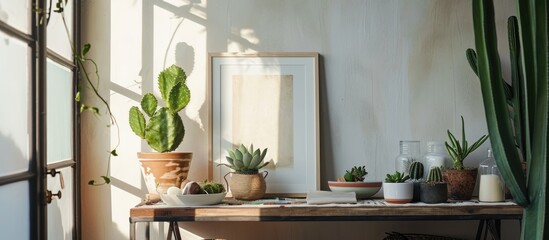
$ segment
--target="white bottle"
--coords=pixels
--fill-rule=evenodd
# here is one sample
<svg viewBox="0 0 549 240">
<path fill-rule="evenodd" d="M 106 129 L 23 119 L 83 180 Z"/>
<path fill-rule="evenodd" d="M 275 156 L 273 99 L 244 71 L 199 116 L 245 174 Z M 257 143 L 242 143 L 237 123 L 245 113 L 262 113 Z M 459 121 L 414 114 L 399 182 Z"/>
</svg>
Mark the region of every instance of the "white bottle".
<svg viewBox="0 0 549 240">
<path fill-rule="evenodd" d="M 479 168 L 480 177 L 479 192 L 479 201 L 486 202 L 497 202 L 504 201 L 504 185 L 498 168 L 496 164 L 495 160 L 492 155 L 492 151 L 488 149 L 488 158 L 480 163 Z"/>
</svg>

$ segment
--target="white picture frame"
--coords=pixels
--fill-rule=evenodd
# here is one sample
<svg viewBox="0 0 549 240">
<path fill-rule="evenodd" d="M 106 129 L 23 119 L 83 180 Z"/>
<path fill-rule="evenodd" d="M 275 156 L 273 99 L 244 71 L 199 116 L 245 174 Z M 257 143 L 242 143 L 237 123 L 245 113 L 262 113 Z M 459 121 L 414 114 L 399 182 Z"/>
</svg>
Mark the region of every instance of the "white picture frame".
<svg viewBox="0 0 549 240">
<path fill-rule="evenodd" d="M 267 196 L 296 197 L 305 197 L 308 191 L 320 190 L 319 163 L 318 62 L 319 58 L 318 53 L 256 53 L 252 54 L 232 53 L 210 53 L 208 57 L 208 70 L 210 102 L 210 125 L 209 179 L 219 182 L 225 183 L 224 176 L 232 170 L 218 164 L 226 161 L 227 150 L 242 143 L 248 147 L 252 142 L 255 148 L 269 148 L 266 161 L 273 159 L 273 165 L 260 170 L 269 172 L 266 178 L 267 186 Z"/>
</svg>

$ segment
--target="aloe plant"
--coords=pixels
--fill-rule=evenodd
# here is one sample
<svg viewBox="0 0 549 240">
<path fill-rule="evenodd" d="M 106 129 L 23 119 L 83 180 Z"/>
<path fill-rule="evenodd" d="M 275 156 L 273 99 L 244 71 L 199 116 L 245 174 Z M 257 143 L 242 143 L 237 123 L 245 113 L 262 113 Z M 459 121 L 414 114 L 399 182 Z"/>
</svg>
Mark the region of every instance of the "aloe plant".
<svg viewBox="0 0 549 240">
<path fill-rule="evenodd" d="M 518 12 L 520 21 L 513 17 L 509 19 L 509 33 L 512 72 L 513 116 L 508 111 L 508 99 L 502 78 L 501 68 L 497 45 L 497 38 L 494 15 L 493 0 L 473 0 L 473 14 L 475 37 L 475 45 L 478 56 L 476 69 L 480 80 L 486 118 L 494 155 L 503 178 L 517 203 L 524 207 L 521 239 L 549 239 L 549 232 L 545 230 L 549 223 L 546 218 L 547 214 L 547 165 L 548 155 L 547 148 L 549 107 L 548 56 L 549 39 L 548 32 L 548 0 L 529 0 L 517 1 Z M 523 174 L 521 166 L 521 154 L 527 163 L 527 177 Z"/>
<path fill-rule="evenodd" d="M 178 113 L 190 102 L 190 91 L 185 83 L 186 79 L 186 75 L 183 69 L 175 65 L 165 69 L 159 74 L 158 83 L 162 98 L 167 106 L 158 108 L 158 101 L 154 95 L 150 93 L 145 94 L 141 101 L 141 109 L 149 118 L 148 123 L 144 115 L 137 106 L 133 106 L 129 112 L 129 121 L 132 131 L 141 138 L 147 141 L 150 147 L 159 152 L 167 152 L 174 151 L 180 144 L 184 137 L 185 131 L 183 123 Z"/>
<path fill-rule="evenodd" d="M 484 143 L 488 138 L 487 134 L 482 136 L 470 146 L 469 146 L 466 138 L 464 120 L 461 115 L 461 122 L 462 134 L 461 143 L 448 129 L 447 132 L 450 142 L 451 143 L 445 142 L 446 149 L 452 160 L 454 169 L 458 170 L 462 170 L 465 168 L 463 163 L 467 156 L 474 151 Z"/>
</svg>

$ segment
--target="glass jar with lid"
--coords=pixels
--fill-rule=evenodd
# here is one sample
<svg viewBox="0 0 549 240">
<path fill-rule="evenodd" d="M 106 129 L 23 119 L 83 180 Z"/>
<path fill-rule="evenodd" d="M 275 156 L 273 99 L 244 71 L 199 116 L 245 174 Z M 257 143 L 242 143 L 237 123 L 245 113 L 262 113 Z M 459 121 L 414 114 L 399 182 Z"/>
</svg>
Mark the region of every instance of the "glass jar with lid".
<svg viewBox="0 0 549 240">
<path fill-rule="evenodd" d="M 493 157 L 492 150 L 488 150 L 488 156 L 485 160 L 480 163 L 479 168 L 480 179 L 479 190 L 479 201 L 486 202 L 497 202 L 504 201 L 504 196 L 505 186 L 495 160 Z"/>
<path fill-rule="evenodd" d="M 447 163 L 447 158 L 448 158 L 445 151 L 444 143 L 435 141 L 430 141 L 428 142 L 427 143 L 427 153 L 423 156 L 422 161 L 425 167 L 424 176 L 425 180 L 431 168 L 436 167 L 445 168 Z"/>
</svg>

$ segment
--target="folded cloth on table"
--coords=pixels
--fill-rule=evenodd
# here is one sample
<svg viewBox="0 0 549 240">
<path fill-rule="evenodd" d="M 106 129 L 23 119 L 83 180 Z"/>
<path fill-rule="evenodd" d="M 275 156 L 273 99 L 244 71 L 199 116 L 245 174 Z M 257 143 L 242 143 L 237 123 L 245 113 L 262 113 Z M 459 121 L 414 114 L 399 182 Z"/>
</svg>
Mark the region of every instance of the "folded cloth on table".
<svg viewBox="0 0 549 240">
<path fill-rule="evenodd" d="M 357 203 L 356 194 L 355 192 L 342 192 L 320 191 L 313 191 L 308 193 L 306 198 L 307 202 L 307 204 L 320 204 L 341 203 Z"/>
</svg>

